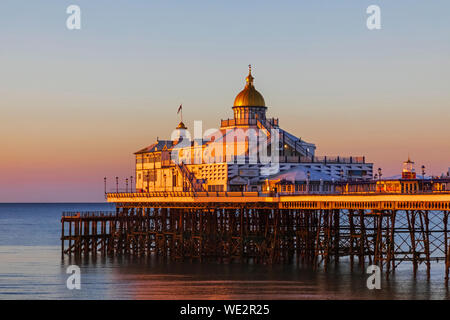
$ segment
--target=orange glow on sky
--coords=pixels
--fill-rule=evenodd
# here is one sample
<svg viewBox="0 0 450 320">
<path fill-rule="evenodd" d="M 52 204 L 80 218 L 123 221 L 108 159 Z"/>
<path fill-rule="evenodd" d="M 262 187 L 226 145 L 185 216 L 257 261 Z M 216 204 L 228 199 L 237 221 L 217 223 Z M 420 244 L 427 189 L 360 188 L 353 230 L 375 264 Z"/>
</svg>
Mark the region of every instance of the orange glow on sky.
<svg viewBox="0 0 450 320">
<path fill-rule="evenodd" d="M 290 3 L 278 7 L 276 3 L 262 2 L 256 11 L 250 4 L 237 3 L 219 4 L 191 3 L 178 6 L 158 2 L 152 8 L 145 2 L 119 8 L 112 5 L 107 9 L 90 2 L 83 3 L 83 9 L 91 18 L 78 33 L 65 30 L 57 6 L 47 4 L 41 15 L 31 15 L 38 9 L 34 3 L 26 10 L 10 2 L 0 5 L 0 11 L 9 13 L 0 26 L 2 70 L 0 74 L 0 202 L 103 201 L 103 176 L 109 177 L 110 188 L 114 188 L 113 177 L 118 176 L 123 180 L 134 173 L 134 152 L 154 142 L 158 138 L 167 138 L 178 123 L 177 108 L 182 102 L 184 123 L 192 129 L 194 120 L 204 120 L 203 128 L 218 128 L 221 119 L 232 118 L 231 108 L 235 96 L 244 87 L 248 63 L 252 64 L 255 87 L 261 92 L 268 106 L 268 116 L 279 118 L 281 128 L 318 145 L 317 155 L 366 155 L 366 160 L 383 169 L 385 176 L 400 174 L 402 163 L 409 155 L 418 168 L 425 164 L 428 174 L 439 175 L 450 168 L 450 132 L 448 128 L 450 117 L 450 54 L 449 29 L 448 10 L 438 10 L 426 4 L 410 4 L 407 14 L 400 4 L 390 3 L 383 6 L 385 26 L 378 32 L 369 32 L 365 27 L 365 7 L 339 4 L 330 1 L 323 5 Z M 118 24 L 105 24 L 112 17 L 120 17 Z M 249 28 L 248 9 L 255 15 Z M 235 17 L 236 23 L 230 26 L 229 16 Z M 238 4 L 241 10 L 233 10 Z"/>
</svg>

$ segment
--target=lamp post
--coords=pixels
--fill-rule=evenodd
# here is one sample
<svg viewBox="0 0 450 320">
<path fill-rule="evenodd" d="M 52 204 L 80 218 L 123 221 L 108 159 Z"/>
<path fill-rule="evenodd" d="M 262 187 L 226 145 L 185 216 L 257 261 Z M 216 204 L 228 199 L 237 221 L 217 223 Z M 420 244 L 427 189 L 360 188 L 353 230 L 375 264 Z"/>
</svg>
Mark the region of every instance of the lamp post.
<svg viewBox="0 0 450 320">
<path fill-rule="evenodd" d="M 116 175 L 116 193 L 118 193 L 118 179 L 119 179 Z"/>
<path fill-rule="evenodd" d="M 310 171 L 307 171 L 307 193 L 309 193 L 310 189 Z"/>
<path fill-rule="evenodd" d="M 133 176 L 130 176 L 130 191 L 132 194 L 133 190 Z"/>
<path fill-rule="evenodd" d="M 422 188 L 424 192 L 425 190 L 425 184 L 424 180 L 425 172 L 425 166 L 423 165 L 421 166 L 422 174 Z"/>
<path fill-rule="evenodd" d="M 128 178 L 125 179 L 126 185 L 126 193 L 128 193 Z"/>
<path fill-rule="evenodd" d="M 104 177 L 104 192 L 106 196 L 107 190 L 106 189 L 107 179 L 108 178 Z"/>
</svg>

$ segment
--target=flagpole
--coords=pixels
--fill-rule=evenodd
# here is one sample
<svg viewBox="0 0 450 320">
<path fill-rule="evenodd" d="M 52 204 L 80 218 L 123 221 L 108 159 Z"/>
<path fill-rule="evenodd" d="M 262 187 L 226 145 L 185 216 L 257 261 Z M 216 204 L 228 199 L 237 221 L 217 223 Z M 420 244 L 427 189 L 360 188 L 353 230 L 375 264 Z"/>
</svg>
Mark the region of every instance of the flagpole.
<svg viewBox="0 0 450 320">
<path fill-rule="evenodd" d="M 182 103 L 178 109 L 177 114 L 181 112 L 181 123 L 183 120 L 182 105 Z"/>
</svg>

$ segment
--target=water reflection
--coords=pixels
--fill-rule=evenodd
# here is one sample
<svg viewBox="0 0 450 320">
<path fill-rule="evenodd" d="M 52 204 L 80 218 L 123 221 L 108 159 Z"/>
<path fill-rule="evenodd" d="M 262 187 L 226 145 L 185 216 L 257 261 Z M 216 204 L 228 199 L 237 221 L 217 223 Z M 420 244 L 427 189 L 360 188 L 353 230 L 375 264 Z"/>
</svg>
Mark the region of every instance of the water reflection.
<svg viewBox="0 0 450 320">
<path fill-rule="evenodd" d="M 190 262 L 172 262 L 156 258 L 124 256 L 114 258 L 84 259 L 82 265 L 91 268 L 102 268 L 110 272 L 112 286 L 120 290 L 109 297 L 116 298 L 139 299 L 326 299 L 447 299 L 449 296 L 443 280 L 443 264 L 434 266 L 431 280 L 427 282 L 424 270 L 419 271 L 418 279 L 414 281 L 409 264 L 401 265 L 388 281 L 382 277 L 382 290 L 370 290 L 365 287 L 368 275 L 356 266 L 352 272 L 349 263 L 344 261 L 337 266 L 333 266 L 326 272 L 322 270 L 314 270 L 308 266 L 286 265 L 225 264 Z"/>
<path fill-rule="evenodd" d="M 383 276 L 381 290 L 368 290 L 366 286 L 367 275 L 355 265 L 353 273 L 348 262 L 343 261 L 337 267 L 331 266 L 327 272 L 320 270 L 315 271 L 307 266 L 285 265 L 224 264 L 191 262 L 171 262 L 155 258 L 122 256 L 113 258 L 101 256 L 77 259 L 66 257 L 61 261 L 59 246 L 38 247 L 16 246 L 12 247 L 0 246 L 0 299 L 196 299 L 396 299 L 449 299 L 449 294 L 443 282 L 444 263 L 433 265 L 432 269 L 431 280 L 427 281 L 424 265 L 419 271 L 417 280 L 414 282 L 410 264 L 402 264 L 388 282 Z M 66 267 L 76 263 L 81 269 L 81 290 L 68 290 L 66 286 Z"/>
</svg>

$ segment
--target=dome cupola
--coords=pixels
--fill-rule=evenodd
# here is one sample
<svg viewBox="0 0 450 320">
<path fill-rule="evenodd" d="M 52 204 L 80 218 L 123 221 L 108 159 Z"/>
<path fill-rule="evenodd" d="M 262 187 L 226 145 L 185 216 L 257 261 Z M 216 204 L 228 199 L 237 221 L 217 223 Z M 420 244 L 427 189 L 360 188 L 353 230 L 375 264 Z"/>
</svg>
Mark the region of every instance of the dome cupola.
<svg viewBox="0 0 450 320">
<path fill-rule="evenodd" d="M 233 107 L 234 117 L 234 125 L 256 125 L 258 120 L 261 121 L 266 121 L 266 112 L 267 108 L 263 97 L 255 88 L 253 84 L 254 79 L 252 75 L 251 65 L 249 65 L 249 73 L 246 79 L 246 85 L 244 89 L 236 96 Z"/>
<path fill-rule="evenodd" d="M 254 79 L 251 72 L 251 65 L 249 65 L 249 73 L 246 79 L 246 85 L 244 89 L 237 95 L 234 101 L 234 107 L 265 107 L 265 102 L 263 96 L 255 88 L 253 84 Z"/>
</svg>

